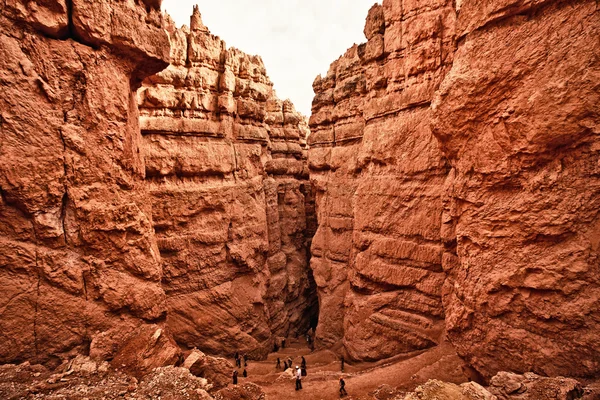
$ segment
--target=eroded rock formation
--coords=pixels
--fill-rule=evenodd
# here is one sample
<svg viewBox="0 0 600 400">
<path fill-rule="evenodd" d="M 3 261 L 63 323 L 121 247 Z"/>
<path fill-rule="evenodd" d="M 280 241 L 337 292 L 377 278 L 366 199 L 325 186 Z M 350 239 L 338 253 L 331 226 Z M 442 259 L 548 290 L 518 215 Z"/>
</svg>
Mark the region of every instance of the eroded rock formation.
<svg viewBox="0 0 600 400">
<path fill-rule="evenodd" d="M 96 332 L 118 327 L 129 332 L 137 321 L 159 319 L 166 311 L 159 252 L 153 231 L 147 185 L 144 181 L 144 164 L 140 151 L 142 140 L 139 129 L 135 90 L 144 78 L 166 67 L 169 57 L 169 38 L 162 26 L 162 15 L 157 5 L 115 1 L 29 1 L 13 0 L 0 3 L 0 167 L 0 363 L 16 360 L 56 361 L 70 352 L 85 352 Z"/>
<path fill-rule="evenodd" d="M 179 355 L 169 333 L 181 344 L 223 354 L 237 350 L 263 355 L 272 347 L 273 337 L 307 329 L 316 300 L 309 276 L 307 243 L 315 230 L 314 203 L 307 179 L 306 156 L 307 123 L 290 102 L 277 100 L 260 58 L 226 48 L 224 42 L 207 32 L 196 9 L 190 27 L 179 31 L 160 11 L 160 2 L 74 1 L 10 1 L 0 4 L 0 83 L 3 91 L 0 100 L 0 159 L 0 362 L 28 360 L 56 365 L 71 354 L 84 353 L 101 360 L 114 358 L 142 376 L 155 364 L 172 364 Z M 157 348 L 156 360 L 135 359 L 127 346 Z M 167 70 L 146 80 L 139 99 L 143 115 L 139 120 L 137 91 L 143 80 L 169 66 Z M 147 345 L 130 340 L 132 332 L 141 332 L 138 339 L 156 343 Z"/>
<path fill-rule="evenodd" d="M 179 343 L 215 354 L 226 354 L 236 348 L 243 352 L 252 351 L 262 356 L 272 348 L 272 335 L 285 335 L 308 329 L 311 314 L 305 311 L 316 306 L 314 287 L 308 277 L 308 243 L 314 231 L 314 208 L 306 164 L 306 122 L 289 101 L 281 101 L 276 97 L 260 57 L 248 55 L 234 48 L 228 49 L 223 41 L 208 32 L 196 7 L 189 28 L 176 29 L 170 25 L 171 66 L 145 81 L 139 93 L 147 185 L 151 195 L 153 217 L 164 273 L 162 283 L 167 295 L 167 323 Z"/>
<path fill-rule="evenodd" d="M 507 7 L 501 1 L 482 9 L 476 1 L 462 3 L 457 24 L 460 41 L 452 69 L 446 77 L 435 100 L 433 129 L 453 167 L 446 184 L 443 236 L 446 241 L 456 241 L 456 250 L 449 249 L 444 258 L 444 268 L 448 273 L 445 301 L 449 336 L 461 355 L 488 377 L 499 370 L 532 371 L 544 375 L 591 376 L 600 374 L 600 349 L 597 344 L 600 325 L 599 235 L 600 231 L 600 116 L 598 105 L 600 98 L 600 44 L 597 39 L 600 32 L 600 14 L 594 1 L 569 3 L 549 1 Z"/>
<path fill-rule="evenodd" d="M 510 2 L 385 0 L 370 10 L 365 29 L 368 43 L 354 47 L 332 65 L 327 76 L 315 79 L 309 157 L 311 180 L 316 185 L 319 226 L 313 242 L 312 266 L 319 289 L 321 312 L 318 334 L 321 344 L 342 340 L 351 358 L 373 359 L 433 346 L 444 328 L 460 354 L 488 379 L 500 370 L 531 371 L 546 375 L 597 376 L 600 372 L 598 337 L 600 287 L 598 279 L 598 151 L 600 76 L 598 32 L 600 15 L 594 1 L 567 2 L 557 1 Z"/>
<path fill-rule="evenodd" d="M 437 142 L 430 130 L 431 111 L 429 107 L 435 91 L 451 65 L 453 53 L 455 10 L 447 2 L 386 1 L 370 10 L 364 30 L 369 42 L 352 48 L 332 65 L 327 75 L 314 81 L 315 96 L 311 126 L 309 164 L 316 189 L 319 226 L 312 245 L 313 257 L 311 263 L 318 286 L 321 310 L 317 334 L 321 343 L 331 343 L 342 338 L 350 356 L 357 359 L 378 359 L 427 348 L 439 342 L 443 326 L 442 286 L 444 279 L 440 231 L 442 208 L 442 188 L 448 169 Z"/>
</svg>

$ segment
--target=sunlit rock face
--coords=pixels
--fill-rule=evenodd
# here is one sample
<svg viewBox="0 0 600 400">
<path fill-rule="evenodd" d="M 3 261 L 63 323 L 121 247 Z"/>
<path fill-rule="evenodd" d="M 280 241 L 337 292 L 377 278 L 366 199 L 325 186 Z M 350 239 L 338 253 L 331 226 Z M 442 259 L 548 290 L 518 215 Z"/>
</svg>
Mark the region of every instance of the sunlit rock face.
<svg viewBox="0 0 600 400">
<path fill-rule="evenodd" d="M 599 208 L 598 153 L 599 41 L 600 17 L 594 1 L 568 3 L 553 1 L 386 1 L 370 10 L 365 28 L 368 43 L 354 47 L 332 64 L 327 76 L 315 79 L 309 155 L 310 178 L 316 189 L 318 228 L 312 246 L 312 266 L 318 289 L 321 311 L 317 334 L 321 346 L 342 341 L 347 353 L 354 359 L 377 359 L 435 346 L 443 329 L 460 354 L 487 379 L 500 370 L 556 375 L 597 376 L 600 371 L 597 341 L 599 318 L 598 244 Z"/>
<path fill-rule="evenodd" d="M 436 90 L 452 64 L 456 13 L 449 2 L 385 2 L 370 9 L 365 28 L 368 43 L 350 48 L 346 54 L 332 64 L 327 75 L 316 79 L 311 126 L 309 161 L 311 180 L 316 186 L 318 227 L 312 246 L 313 257 L 311 263 L 318 288 L 321 312 L 317 334 L 323 346 L 342 339 L 348 354 L 354 359 L 374 360 L 428 348 L 439 342 L 444 324 L 442 289 L 445 275 L 442 269 L 443 246 L 440 234 L 443 186 L 449 169 L 430 127 L 431 113 L 430 104 Z"/>
<path fill-rule="evenodd" d="M 240 350 L 262 356 L 271 349 L 274 337 L 306 331 L 317 304 L 308 264 L 310 240 L 315 229 L 313 196 L 308 180 L 306 148 L 307 123 L 290 102 L 277 99 L 260 57 L 248 55 L 234 48 L 229 48 L 203 25 L 199 11 L 195 8 L 190 26 L 177 29 L 171 24 L 168 29 L 171 43 L 171 65 L 163 71 L 145 80 L 139 94 L 146 180 L 163 270 L 162 285 L 166 293 L 168 327 L 180 344 L 219 354 Z"/>
<path fill-rule="evenodd" d="M 142 139 L 139 129 L 135 90 L 142 80 L 166 67 L 169 59 L 169 43 L 159 6 L 110 1 L 29 1 L 13 0 L 0 3 L 0 181 L 0 363 L 28 360 L 55 365 L 73 353 L 86 352 L 97 333 L 114 328 L 125 334 L 141 321 L 160 319 L 168 309 L 161 283 L 162 272 L 159 252 L 154 234 L 148 191 L 144 181 L 144 163 L 140 150 Z"/>
</svg>

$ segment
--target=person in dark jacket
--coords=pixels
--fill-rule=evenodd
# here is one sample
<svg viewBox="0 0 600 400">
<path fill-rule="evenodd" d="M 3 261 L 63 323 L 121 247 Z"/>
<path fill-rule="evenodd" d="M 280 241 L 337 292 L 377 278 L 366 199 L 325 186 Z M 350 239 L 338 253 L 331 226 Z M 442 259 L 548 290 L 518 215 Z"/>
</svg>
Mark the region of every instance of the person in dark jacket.
<svg viewBox="0 0 600 400">
<path fill-rule="evenodd" d="M 344 370 L 344 368 L 345 360 L 343 356 L 341 356 L 341 372 L 345 371 Z"/>
<path fill-rule="evenodd" d="M 286 371 L 288 369 L 288 365 L 286 361 L 284 361 L 284 364 L 283 371 Z"/>
<path fill-rule="evenodd" d="M 347 394 L 347 392 L 345 388 L 345 382 L 343 378 L 344 377 L 340 377 L 339 383 L 340 387 L 339 388 L 340 396 L 348 395 Z"/>
<path fill-rule="evenodd" d="M 302 368 L 306 368 L 306 361 L 303 355 L 301 358 L 301 366 Z"/>
<path fill-rule="evenodd" d="M 238 381 L 238 372 L 239 371 L 235 370 L 234 369 L 232 377 L 233 379 L 233 384 L 236 385 L 237 385 Z"/>
<path fill-rule="evenodd" d="M 244 369 L 242 375 L 244 376 L 242 377 L 247 377 L 247 373 L 246 369 Z"/>
<path fill-rule="evenodd" d="M 276 364 L 276 369 L 279 369 L 281 366 L 280 359 L 278 356 Z"/>
</svg>

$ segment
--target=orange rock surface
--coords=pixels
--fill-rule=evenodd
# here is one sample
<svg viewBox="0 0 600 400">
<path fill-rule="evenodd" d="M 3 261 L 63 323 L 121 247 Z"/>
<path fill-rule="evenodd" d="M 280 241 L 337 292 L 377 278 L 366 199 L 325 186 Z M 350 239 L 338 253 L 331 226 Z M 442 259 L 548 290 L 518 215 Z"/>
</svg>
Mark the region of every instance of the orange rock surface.
<svg viewBox="0 0 600 400">
<path fill-rule="evenodd" d="M 58 363 L 70 353 L 85 352 L 95 334 L 117 326 L 130 327 L 132 321 L 158 319 L 166 313 L 165 295 L 160 283 L 162 276 L 159 251 L 152 226 L 149 192 L 144 180 L 144 163 L 140 150 L 142 146 L 135 89 L 144 78 L 167 67 L 169 57 L 169 38 L 162 26 L 162 15 L 157 6 L 111 1 L 93 2 L 73 0 L 68 8 L 65 1 L 15 1 L 0 3 L 0 79 L 2 90 L 0 98 L 0 311 L 0 362 L 26 360 Z"/>
<path fill-rule="evenodd" d="M 486 379 L 503 370 L 543 374 L 592 377 L 600 373 L 600 353 L 596 344 L 599 330 L 598 231 L 598 146 L 600 66 L 598 62 L 600 18 L 595 2 L 517 1 L 384 1 L 370 10 L 365 28 L 368 43 L 354 47 L 332 64 L 327 76 L 315 79 L 309 155 L 310 178 L 317 190 L 318 229 L 313 242 L 311 264 L 318 287 L 321 310 L 317 337 L 323 346 L 342 340 L 347 353 L 354 359 L 375 359 L 435 346 L 444 329 L 459 353 Z"/>
<path fill-rule="evenodd" d="M 448 166 L 430 129 L 431 111 L 429 106 L 435 91 L 451 66 L 453 54 L 455 13 L 450 3 L 434 3 L 385 1 L 370 10 L 365 28 L 368 43 L 350 48 L 346 54 L 332 64 L 327 75 L 316 79 L 310 137 L 309 166 L 316 190 L 319 227 L 313 240 L 311 265 L 319 289 L 320 315 L 317 336 L 322 345 L 331 344 L 342 338 L 347 352 L 354 359 L 375 360 L 431 347 L 439 343 L 444 325 L 442 290 L 445 275 L 442 269 L 443 246 L 440 234 L 442 207 L 442 187 L 448 172 Z"/>
<path fill-rule="evenodd" d="M 163 266 L 162 284 L 167 296 L 167 324 L 179 343 L 214 354 L 232 354 L 235 349 L 263 357 L 273 346 L 273 336 L 285 336 L 309 329 L 310 315 L 304 311 L 317 305 L 309 275 L 307 240 L 312 236 L 311 216 L 313 212 L 306 163 L 306 137 L 308 130 L 304 117 L 295 111 L 291 102 L 277 99 L 260 57 L 248 55 L 234 48 L 228 49 L 223 41 L 208 32 L 196 7 L 189 28 L 177 29 L 169 27 L 171 42 L 171 65 L 160 73 L 147 79 L 139 92 L 147 188 L 152 202 L 152 215 Z"/>
</svg>

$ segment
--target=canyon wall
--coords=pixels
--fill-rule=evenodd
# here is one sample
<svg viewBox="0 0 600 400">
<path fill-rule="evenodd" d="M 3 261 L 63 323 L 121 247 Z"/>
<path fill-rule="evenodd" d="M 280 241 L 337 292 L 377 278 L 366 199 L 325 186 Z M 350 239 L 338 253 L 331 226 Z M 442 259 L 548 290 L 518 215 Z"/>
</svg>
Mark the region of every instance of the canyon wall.
<svg viewBox="0 0 600 400">
<path fill-rule="evenodd" d="M 444 255 L 444 268 L 449 273 L 445 289 L 446 324 L 449 337 L 461 355 L 488 377 L 501 370 L 532 371 L 544 375 L 598 376 L 600 372 L 600 350 L 598 343 L 600 328 L 600 174 L 600 58 L 600 13 L 594 1 L 565 2 L 541 1 L 514 4 L 498 1 L 484 6 L 474 1 L 464 1 L 461 6 L 457 26 L 459 44 L 452 69 L 445 78 L 432 107 L 434 113 L 433 130 L 452 166 L 445 188 L 443 238 L 457 244 Z"/>
<path fill-rule="evenodd" d="M 445 274 L 442 269 L 443 247 L 440 236 L 443 184 L 448 171 L 448 166 L 430 129 L 431 110 L 429 106 L 435 91 L 452 64 L 455 16 L 451 3 L 411 1 L 402 3 L 387 1 L 370 9 L 365 28 L 368 43 L 353 47 L 332 65 L 327 75 L 316 79 L 310 137 L 309 164 L 316 189 L 319 226 L 312 245 L 313 256 L 311 264 L 318 287 L 321 313 L 317 333 L 319 343 L 330 344 L 342 338 L 346 350 L 353 359 L 374 360 L 428 348 L 440 342 L 443 326 L 442 288 Z"/>
<path fill-rule="evenodd" d="M 116 1 L 91 2 L 80 0 L 64 1 L 32 1 L 10 0 L 0 4 L 0 179 L 0 363 L 22 360 L 55 363 L 68 354 L 89 351 L 97 332 L 113 331 L 124 334 L 140 321 L 160 319 L 167 310 L 161 279 L 160 255 L 153 231 L 148 190 L 144 180 L 144 161 L 141 155 L 142 138 L 139 132 L 136 89 L 144 78 L 168 66 L 169 40 L 162 26 L 162 15 L 156 2 L 139 3 Z"/>
<path fill-rule="evenodd" d="M 310 177 L 316 188 L 318 227 L 312 246 L 312 262 L 321 309 L 317 334 L 320 345 L 342 341 L 349 356 L 355 359 L 376 359 L 430 347 L 442 339 L 443 329 L 460 354 L 486 378 L 501 370 L 557 375 L 597 376 L 600 370 L 597 342 L 600 323 L 598 265 L 598 150 L 599 42 L 600 16 L 595 1 L 506 1 L 386 0 L 370 9 L 365 28 L 368 43 L 354 47 L 332 64 L 327 76 L 315 79 L 309 155 Z"/>
<path fill-rule="evenodd" d="M 274 336 L 284 336 L 308 329 L 312 312 L 316 312 L 315 288 L 309 277 L 308 250 L 315 227 L 314 206 L 306 165 L 306 139 L 308 128 L 304 117 L 295 111 L 291 102 L 277 99 L 260 57 L 248 55 L 234 48 L 229 48 L 203 25 L 199 11 L 195 7 L 189 28 L 175 29 L 172 23 L 169 29 L 172 46 L 170 67 L 147 79 L 139 92 L 146 179 L 152 205 L 152 215 L 164 271 L 162 284 L 166 293 L 167 325 L 179 343 L 188 347 L 197 347 L 209 353 L 222 354 L 238 350 L 262 356 L 272 348 Z"/>
<path fill-rule="evenodd" d="M 198 347 L 210 353 L 226 354 L 237 350 L 263 356 L 273 345 L 274 337 L 306 331 L 318 306 L 308 263 L 310 240 L 315 229 L 314 198 L 308 180 L 306 145 L 307 123 L 289 101 L 277 100 L 261 59 L 229 48 L 205 28 L 196 8 L 190 28 L 175 29 L 172 21 L 160 12 L 160 1 L 10 1 L 0 2 L 0 135 L 0 363 L 27 360 L 55 365 L 78 352 L 110 360 L 132 332 L 159 332 L 169 346 L 169 358 L 176 357 L 171 334 L 182 347 Z"/>
</svg>

